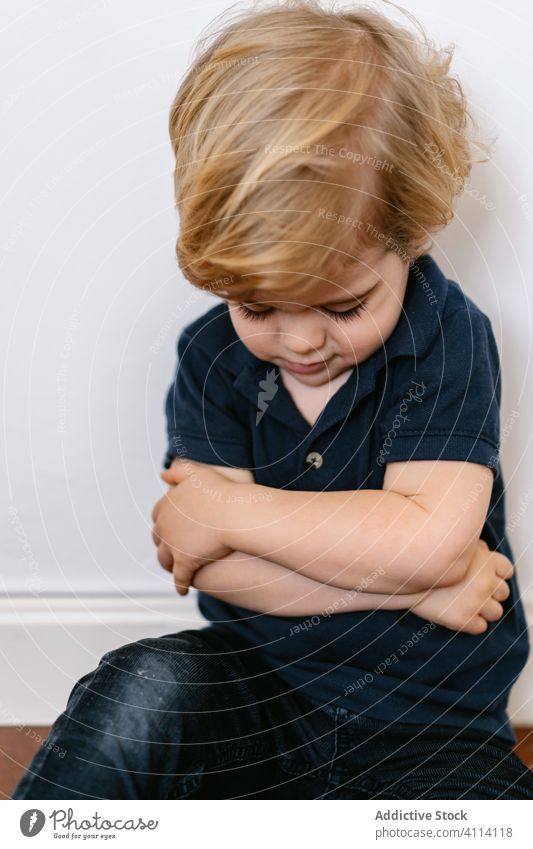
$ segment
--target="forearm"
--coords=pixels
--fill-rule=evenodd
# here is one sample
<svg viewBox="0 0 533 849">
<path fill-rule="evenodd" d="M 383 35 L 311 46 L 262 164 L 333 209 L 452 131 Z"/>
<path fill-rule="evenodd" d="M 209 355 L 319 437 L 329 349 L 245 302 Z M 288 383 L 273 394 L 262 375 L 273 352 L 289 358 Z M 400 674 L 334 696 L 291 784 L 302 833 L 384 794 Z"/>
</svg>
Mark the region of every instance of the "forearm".
<svg viewBox="0 0 533 849">
<path fill-rule="evenodd" d="M 444 568 L 446 539 L 439 538 L 430 515 L 412 499 L 392 491 L 376 490 L 305 492 L 280 489 L 253 484 L 241 484 L 238 490 L 243 497 L 237 508 L 229 503 L 224 513 L 223 537 L 228 547 L 258 557 L 262 557 L 317 581 L 349 589 L 363 585 L 378 563 L 383 566 L 372 585 L 373 591 L 383 594 L 424 592 L 435 586 L 451 585 L 459 580 L 459 572 L 453 570 L 450 560 Z"/>
<path fill-rule="evenodd" d="M 426 596 L 427 592 L 389 595 L 349 590 L 321 583 L 276 563 L 235 550 L 226 557 L 203 566 L 194 575 L 193 586 L 209 595 L 250 610 L 280 616 L 330 615 L 334 613 L 369 610 L 394 610 L 415 607 Z"/>
</svg>

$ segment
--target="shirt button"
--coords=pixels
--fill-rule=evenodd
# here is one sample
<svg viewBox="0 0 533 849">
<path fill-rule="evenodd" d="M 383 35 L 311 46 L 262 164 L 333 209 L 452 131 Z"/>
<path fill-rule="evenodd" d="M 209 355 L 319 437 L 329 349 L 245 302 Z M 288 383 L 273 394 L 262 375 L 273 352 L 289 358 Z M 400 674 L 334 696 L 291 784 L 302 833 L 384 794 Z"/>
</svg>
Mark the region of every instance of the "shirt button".
<svg viewBox="0 0 533 849">
<path fill-rule="evenodd" d="M 313 465 L 314 468 L 320 468 L 323 463 L 323 456 L 319 452 L 315 451 L 311 451 L 305 458 L 305 462 Z"/>
</svg>

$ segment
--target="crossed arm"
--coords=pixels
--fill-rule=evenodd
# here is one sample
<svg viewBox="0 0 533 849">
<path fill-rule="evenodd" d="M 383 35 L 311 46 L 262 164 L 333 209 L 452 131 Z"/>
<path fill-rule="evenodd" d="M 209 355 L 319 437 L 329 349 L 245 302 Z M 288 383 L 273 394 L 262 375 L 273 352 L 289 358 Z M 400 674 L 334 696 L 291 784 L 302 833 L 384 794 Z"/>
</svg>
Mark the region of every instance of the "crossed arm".
<svg viewBox="0 0 533 849">
<path fill-rule="evenodd" d="M 492 484 L 492 471 L 481 465 L 451 461 L 416 461 L 390 464 L 386 468 L 383 490 L 313 493 L 275 490 L 274 507 L 257 506 L 251 494 L 270 489 L 257 486 L 249 470 L 209 466 L 231 481 L 241 484 L 238 528 L 229 536 L 232 552 L 197 569 L 191 584 L 205 593 L 252 610 L 289 616 L 354 610 L 415 608 L 433 588 L 451 586 L 460 582 L 473 555 L 486 516 Z M 173 467 L 184 462 L 176 458 Z"/>
<path fill-rule="evenodd" d="M 390 595 L 369 592 L 372 582 L 372 575 L 357 588 L 347 589 L 333 582 L 327 583 L 309 577 L 271 560 L 239 551 L 233 551 L 223 559 L 206 564 L 195 573 L 192 584 L 197 589 L 209 595 L 254 611 L 289 616 L 309 616 L 333 612 L 378 609 L 401 609 L 416 605 L 425 596 L 425 592 L 414 593 L 400 592 Z M 229 479 L 239 483 L 255 483 L 253 475 L 249 470 L 215 466 L 216 470 Z"/>
</svg>

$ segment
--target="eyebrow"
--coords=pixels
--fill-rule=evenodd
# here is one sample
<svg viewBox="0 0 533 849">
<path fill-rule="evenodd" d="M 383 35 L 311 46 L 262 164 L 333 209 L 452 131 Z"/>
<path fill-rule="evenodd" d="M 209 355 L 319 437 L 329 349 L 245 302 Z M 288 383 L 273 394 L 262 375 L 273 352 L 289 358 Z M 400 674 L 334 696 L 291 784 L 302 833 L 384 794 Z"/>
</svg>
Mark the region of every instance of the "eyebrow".
<svg viewBox="0 0 533 849">
<path fill-rule="evenodd" d="M 359 294 L 355 294 L 349 297 L 344 297 L 338 300 L 332 300 L 326 301 L 326 305 L 341 305 L 353 302 L 354 301 L 361 301 L 369 295 L 379 284 L 379 278 L 364 292 Z M 268 301 L 245 301 L 242 303 L 254 303 L 257 305 L 264 305 L 268 306 Z"/>
</svg>

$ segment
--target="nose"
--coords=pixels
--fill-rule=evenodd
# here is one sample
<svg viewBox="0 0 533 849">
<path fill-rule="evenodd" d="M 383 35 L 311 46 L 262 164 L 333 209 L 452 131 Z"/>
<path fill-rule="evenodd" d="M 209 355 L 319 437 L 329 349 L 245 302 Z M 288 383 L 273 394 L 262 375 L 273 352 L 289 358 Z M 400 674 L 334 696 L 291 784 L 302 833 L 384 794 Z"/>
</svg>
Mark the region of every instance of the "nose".
<svg viewBox="0 0 533 849">
<path fill-rule="evenodd" d="M 285 349 L 297 358 L 314 360 L 319 358 L 326 339 L 326 332 L 317 316 L 312 314 L 304 315 L 300 314 L 295 316 L 285 315 L 286 325 L 284 332 Z"/>
</svg>

